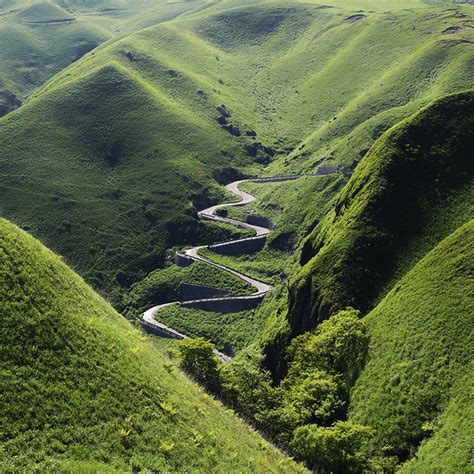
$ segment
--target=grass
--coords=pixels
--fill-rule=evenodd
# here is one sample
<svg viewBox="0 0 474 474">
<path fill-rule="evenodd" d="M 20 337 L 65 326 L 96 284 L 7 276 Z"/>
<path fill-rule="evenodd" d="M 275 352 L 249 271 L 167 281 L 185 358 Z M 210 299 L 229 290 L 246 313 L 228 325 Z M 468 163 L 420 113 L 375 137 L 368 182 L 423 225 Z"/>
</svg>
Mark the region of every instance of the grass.
<svg viewBox="0 0 474 474">
<path fill-rule="evenodd" d="M 19 0 L 0 5 L 0 40 L 2 47 L 0 54 L 0 96 L 13 94 L 22 100 L 40 87 L 50 78 L 101 44 L 115 37 L 138 30 L 147 26 L 170 20 L 197 7 L 197 3 L 158 3 L 150 1 L 107 1 L 83 2 L 62 0 L 42 1 Z M 142 11 L 151 8 L 145 15 Z"/>
<path fill-rule="evenodd" d="M 338 8 L 321 9 L 316 5 L 295 3 L 240 5 L 226 1 L 213 6 L 196 4 L 194 9 L 165 11 L 157 4 L 149 14 L 125 16 L 126 2 L 107 3 L 106 8 L 122 8 L 97 14 L 97 1 L 88 7 L 64 1 L 61 6 L 77 19 L 69 28 L 87 23 L 107 35 L 122 34 L 62 71 L 31 95 L 22 108 L 0 122 L 2 214 L 27 228 L 70 262 L 85 278 L 119 307 L 123 293 L 153 270 L 164 266 L 167 248 L 188 244 L 197 228 L 195 209 L 223 198 L 214 179 L 224 169 L 235 168 L 249 175 L 262 174 L 263 165 L 271 162 L 266 174 L 312 170 L 327 159 L 350 167 L 384 130 L 436 97 L 471 86 L 470 42 L 472 30 L 470 6 L 418 8 L 412 11 L 367 11 L 363 21 L 346 21 L 351 11 Z M 320 192 L 309 185 L 298 196 L 305 207 L 288 214 L 287 226 L 296 218 L 298 237 L 312 224 L 311 209 L 321 205 Z M 230 112 L 229 125 L 240 130 L 241 137 L 232 136 L 216 122 L 221 104 Z M 453 35 L 440 34 L 447 28 L 461 22 L 466 28 Z M 30 28 L 5 16 L 0 19 L 9 28 Z M 41 44 L 28 33 L 24 51 L 30 51 L 32 43 Z M 255 156 L 249 156 L 248 147 L 257 142 L 262 143 Z M 339 191 L 336 185 L 324 192 L 328 201 Z M 110 16 L 122 26 L 113 27 L 103 18 Z M 7 60 L 22 56 L 14 49 L 7 54 Z M 54 38 L 50 40 L 61 47 L 68 42 Z M 9 47 L 22 43 L 7 38 Z M 257 138 L 245 134 L 253 130 Z M 129 34 L 134 28 L 147 27 Z M 20 76 L 11 81 L 21 83 Z"/>
<path fill-rule="evenodd" d="M 230 295 L 245 295 L 250 294 L 254 291 L 253 287 L 236 277 L 219 269 L 202 263 L 197 262 L 189 267 L 183 268 L 173 265 L 161 270 L 157 270 L 151 273 L 143 280 L 135 284 L 127 295 L 127 299 L 124 303 L 127 315 L 139 317 L 146 310 L 153 306 L 170 302 L 181 300 L 181 284 L 183 283 L 208 286 L 224 290 Z"/>
<path fill-rule="evenodd" d="M 473 107 L 473 92 L 467 92 L 450 96 L 432 104 L 386 133 L 369 152 L 339 196 L 334 209 L 310 235 L 303 250 L 303 263 L 307 263 L 296 280 L 294 290 L 294 303 L 288 316 L 294 331 L 300 331 L 310 327 L 337 309 L 350 305 L 366 311 L 405 273 L 431 248 L 461 225 L 471 218 L 472 186 L 472 166 L 469 159 L 473 138 L 470 123 Z"/>
<path fill-rule="evenodd" d="M 467 91 L 438 100 L 384 134 L 364 158 L 325 216 L 313 230 L 302 247 L 301 260 L 303 265 L 287 296 L 280 286 L 275 291 L 271 305 L 259 310 L 266 314 L 266 325 L 252 348 L 258 351 L 254 360 L 247 360 L 247 350 L 237 357 L 228 370 L 243 378 L 248 370 L 259 372 L 262 391 L 270 372 L 277 387 L 291 387 L 291 379 L 287 378 L 288 346 L 294 336 L 302 334 L 303 341 L 317 333 L 321 321 L 350 305 L 363 309 L 370 342 L 367 362 L 353 388 L 354 376 L 348 387 L 349 421 L 376 428 L 375 438 L 365 455 L 374 470 L 394 470 L 397 465 L 408 472 L 430 472 L 439 468 L 462 472 L 468 469 L 471 424 L 469 414 L 473 410 L 467 396 L 472 344 L 469 328 L 472 324 L 472 306 L 469 276 L 472 272 L 472 165 L 471 161 L 473 92 Z M 260 421 L 265 418 L 265 408 L 254 410 L 255 401 L 236 388 L 237 409 Z M 261 427 L 281 434 L 273 419 L 268 419 Z M 292 377 L 306 376 L 292 369 Z"/>
<path fill-rule="evenodd" d="M 1 277 L 2 283 L 0 328 L 2 358 L 0 383 L 2 436 L 1 443 L 1 471 L 110 472 L 130 472 L 140 470 L 164 471 L 255 472 L 289 472 L 301 470 L 295 463 L 285 457 L 256 433 L 190 381 L 158 351 L 149 338 L 134 328 L 95 293 L 57 257 L 30 236 L 4 220 L 0 220 L 2 267 Z"/>
<path fill-rule="evenodd" d="M 468 283 L 472 275 L 472 266 L 474 235 L 474 220 L 456 231 L 430 252 L 403 278 L 393 288 L 365 319 L 371 340 L 367 364 L 352 392 L 350 419 L 376 428 L 375 449 L 384 450 L 387 455 L 397 455 L 402 461 L 416 453 L 416 457 L 406 467 L 407 472 L 426 472 L 440 470 L 461 472 L 469 470 L 469 438 L 473 428 L 468 413 L 472 413 L 472 400 L 468 401 L 469 379 L 472 375 L 472 317 L 474 309 Z"/>
<path fill-rule="evenodd" d="M 183 333 L 190 337 L 203 337 L 213 342 L 220 351 L 233 355 L 256 340 L 263 328 L 265 321 L 265 314 L 256 310 L 244 311 L 238 313 L 222 314 L 223 313 L 210 312 L 176 306 L 167 306 L 156 315 L 156 319 L 178 331 Z"/>
</svg>

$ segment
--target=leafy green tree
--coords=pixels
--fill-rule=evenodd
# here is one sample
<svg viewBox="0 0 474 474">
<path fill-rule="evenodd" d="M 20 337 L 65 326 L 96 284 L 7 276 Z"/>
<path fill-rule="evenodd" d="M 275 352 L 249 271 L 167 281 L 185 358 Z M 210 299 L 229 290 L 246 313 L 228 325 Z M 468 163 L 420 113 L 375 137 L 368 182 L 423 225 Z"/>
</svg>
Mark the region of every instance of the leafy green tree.
<svg viewBox="0 0 474 474">
<path fill-rule="evenodd" d="M 351 386 L 359 374 L 365 360 L 368 346 L 368 337 L 364 321 L 361 319 L 360 312 L 352 308 L 347 308 L 320 324 L 315 331 L 306 333 L 294 339 L 288 350 L 289 368 L 289 376 L 292 377 L 293 373 L 300 374 L 316 368 L 335 375 L 342 375 L 347 386 Z"/>
<path fill-rule="evenodd" d="M 285 379 L 282 385 L 284 404 L 285 408 L 292 413 L 293 418 L 299 426 L 315 422 L 319 425 L 327 425 L 332 423 L 338 419 L 342 412 L 344 404 L 340 397 L 340 388 L 336 377 L 318 369 L 314 369 L 297 376 L 293 375 Z"/>
<path fill-rule="evenodd" d="M 185 339 L 179 342 L 179 348 L 181 356 L 181 367 L 187 372 L 208 388 L 214 391 L 218 390 L 220 386 L 219 369 L 219 364 L 217 358 L 214 353 L 214 345 L 203 338 L 193 338 L 191 339 Z"/>
<path fill-rule="evenodd" d="M 341 421 L 328 428 L 320 427 L 314 424 L 302 426 L 295 430 L 291 446 L 295 453 L 317 472 L 347 473 L 363 472 L 367 466 L 367 461 L 363 453 L 363 449 L 374 435 L 374 430 L 368 426 L 354 424 L 346 421 Z"/>
<path fill-rule="evenodd" d="M 247 353 L 246 355 L 235 359 L 232 363 L 224 366 L 221 371 L 222 389 L 222 397 L 228 404 L 239 408 L 240 412 L 247 418 L 257 420 L 258 414 L 266 411 L 278 405 L 276 392 L 272 384 L 271 378 L 269 373 L 261 368 L 259 360 L 255 360 L 256 353 Z"/>
</svg>

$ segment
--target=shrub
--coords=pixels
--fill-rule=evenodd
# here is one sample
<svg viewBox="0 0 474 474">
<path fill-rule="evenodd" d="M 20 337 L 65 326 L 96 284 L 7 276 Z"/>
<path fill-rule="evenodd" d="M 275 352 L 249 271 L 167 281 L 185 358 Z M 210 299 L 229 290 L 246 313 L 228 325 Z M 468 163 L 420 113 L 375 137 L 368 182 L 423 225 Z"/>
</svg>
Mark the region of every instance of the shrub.
<svg viewBox="0 0 474 474">
<path fill-rule="evenodd" d="M 362 453 L 362 449 L 374 435 L 374 431 L 366 426 L 353 424 L 346 421 L 341 421 L 328 428 L 320 427 L 314 424 L 300 427 L 295 432 L 291 446 L 296 454 L 303 459 L 318 472 L 331 472 L 335 473 L 356 472 L 363 472 L 367 466 L 367 462 Z"/>
<path fill-rule="evenodd" d="M 315 331 L 306 333 L 294 339 L 288 350 L 289 362 L 289 379 L 316 367 L 331 374 L 342 374 L 345 381 L 348 386 L 353 384 L 364 364 L 368 346 L 368 337 L 365 324 L 360 318 L 360 312 L 352 308 L 347 308 L 320 324 Z"/>
<path fill-rule="evenodd" d="M 309 372 L 306 372 L 296 379 L 294 378 L 285 380 L 282 386 L 284 393 L 284 401 L 285 409 L 292 413 L 292 418 L 300 425 L 312 423 L 316 423 L 320 425 L 327 425 L 337 420 L 344 406 L 344 402 L 340 399 L 339 390 L 339 385 L 335 377 L 321 370 L 316 369 Z"/>
<path fill-rule="evenodd" d="M 219 390 L 220 383 L 219 376 L 219 369 L 217 357 L 213 353 L 214 349 L 214 345 L 210 342 L 202 338 L 193 338 L 180 341 L 179 346 L 181 357 L 181 365 L 184 370 L 194 377 L 201 383 L 209 389 L 214 391 Z"/>
</svg>

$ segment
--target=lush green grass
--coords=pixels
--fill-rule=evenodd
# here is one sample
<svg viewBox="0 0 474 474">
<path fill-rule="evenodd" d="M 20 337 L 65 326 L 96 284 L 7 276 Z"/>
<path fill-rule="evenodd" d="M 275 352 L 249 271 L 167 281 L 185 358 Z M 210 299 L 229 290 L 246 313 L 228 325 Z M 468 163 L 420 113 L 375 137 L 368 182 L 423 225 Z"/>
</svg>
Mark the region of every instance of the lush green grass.
<svg viewBox="0 0 474 474">
<path fill-rule="evenodd" d="M 149 339 L 122 318 L 59 259 L 30 236 L 4 220 L 0 220 L 1 247 L 0 343 L 2 355 L 0 369 L 1 471 L 103 472 L 162 471 L 229 472 L 291 472 L 299 470 L 296 464 L 283 456 L 256 433 L 183 376 L 178 369 L 165 359 Z"/>
<path fill-rule="evenodd" d="M 385 455 L 396 455 L 402 460 L 417 453 L 418 445 L 422 442 L 417 458 L 406 467 L 408 472 L 431 472 L 439 470 L 446 472 L 465 472 L 469 470 L 472 420 L 473 403 L 467 396 L 472 382 L 473 339 L 472 334 L 474 307 L 472 299 L 472 283 L 474 236 L 474 221 L 471 221 L 447 238 L 425 257 L 406 275 L 365 319 L 371 341 L 367 364 L 352 393 L 350 419 L 376 428 L 375 449 L 384 451 Z"/>
<path fill-rule="evenodd" d="M 102 43 L 114 37 L 174 18 L 198 7 L 199 3 L 190 2 L 168 4 L 163 2 L 127 0 L 122 1 L 110 0 L 100 0 L 93 2 L 84 2 L 72 0 L 43 1 L 39 0 L 18 0 L 14 2 L 0 2 L 0 42 L 2 46 L 0 53 L 0 97 L 13 94 L 22 100 L 60 71 Z"/>
<path fill-rule="evenodd" d="M 148 18 L 143 11 L 135 26 L 153 19 L 164 22 L 105 44 L 62 72 L 32 96 L 21 109 L 0 123 L 2 214 L 27 227 L 58 252 L 65 255 L 78 271 L 117 303 L 127 288 L 164 263 L 166 249 L 189 243 L 196 234 L 195 209 L 221 197 L 214 180 L 215 172 L 232 166 L 253 175 L 262 173 L 261 166 L 273 157 L 261 147 L 250 157 L 247 147 L 256 141 L 274 149 L 273 163 L 266 173 L 310 170 L 329 158 L 348 167 L 388 127 L 436 96 L 472 85 L 471 44 L 457 40 L 472 38 L 470 7 L 416 9 L 412 11 L 370 12 L 361 21 L 346 21 L 351 11 L 296 3 L 266 3 L 250 5 L 223 2 L 205 9 L 202 3 L 172 20 L 157 4 Z M 294 217 L 302 234 L 312 222 L 309 209 L 320 205 L 320 193 L 308 189 L 298 195 L 305 208 L 289 214 L 288 225 Z M 75 27 L 83 21 L 111 31 L 93 11 L 102 3 L 94 2 L 87 8 L 76 2 L 61 3 L 79 20 L 68 26 Z M 231 114 L 228 122 L 242 132 L 238 138 L 219 127 L 216 108 L 223 103 Z M 459 23 L 466 27 L 454 35 L 442 35 L 442 30 Z M 328 200 L 337 193 L 337 186 L 324 192 Z M 9 28 L 14 22 L 9 14 L 2 19 Z M 244 134 L 251 129 L 258 133 L 256 138 Z M 106 7 L 124 7 L 124 1 Z M 201 234 L 195 240 L 206 241 Z"/>
<path fill-rule="evenodd" d="M 303 250 L 303 263 L 309 262 L 301 271 L 294 286 L 293 301 L 289 316 L 293 331 L 298 332 L 311 327 L 329 314 L 348 305 L 367 311 L 386 291 L 428 251 L 441 240 L 472 217 L 472 165 L 474 92 L 466 92 L 440 100 L 398 125 L 382 137 L 363 160 L 339 196 L 334 209 L 311 234 Z"/>
<path fill-rule="evenodd" d="M 256 340 L 264 325 L 266 317 L 265 313 L 256 310 L 244 311 L 237 313 L 224 314 L 220 313 L 203 311 L 189 308 L 184 308 L 177 306 L 166 306 L 156 315 L 156 319 L 178 331 L 183 333 L 190 337 L 203 337 L 213 342 L 219 350 L 232 355 Z"/>
<path fill-rule="evenodd" d="M 290 292 L 288 314 L 285 292 L 277 292 L 271 308 L 266 307 L 267 323 L 254 347 L 256 354 L 245 350 L 223 374 L 233 382 L 231 397 L 240 411 L 255 420 L 261 428 L 284 438 L 295 426 L 295 417 L 285 418 L 283 409 L 275 409 L 267 368 L 277 386 L 304 399 L 306 406 L 316 402 L 319 393 L 310 395 L 307 369 L 294 366 L 294 348 L 288 352 L 289 340 L 302 332 L 300 361 L 311 363 L 310 352 L 320 350 L 311 341 L 324 331 L 320 321 L 350 305 L 372 312 L 363 320 L 371 341 L 367 365 L 355 387 L 351 388 L 363 363 L 363 357 L 358 357 L 357 370 L 342 369 L 334 362 L 323 369 L 338 373 L 344 382 L 342 409 L 335 418 L 344 419 L 346 403 L 350 403 L 349 421 L 377 429 L 371 447 L 365 451 L 365 460 L 376 470 L 393 470 L 396 464 L 416 454 L 421 442 L 419 460 L 412 460 L 405 468 L 415 472 L 436 470 L 436 459 L 448 471 L 462 472 L 467 467 L 470 427 L 468 414 L 472 411 L 467 399 L 466 367 L 472 358 L 472 337 L 468 331 L 472 324 L 472 305 L 469 276 L 472 271 L 472 222 L 460 230 L 455 230 L 472 219 L 472 201 L 473 93 L 468 91 L 439 100 L 387 132 L 364 158 L 324 219 L 315 227 L 302 249 L 302 262 L 306 262 Z M 250 371 L 256 379 L 251 398 L 243 381 Z M 308 445 L 297 453 L 310 456 L 312 447 Z M 348 349 L 346 343 L 336 341 L 335 347 Z"/>
</svg>

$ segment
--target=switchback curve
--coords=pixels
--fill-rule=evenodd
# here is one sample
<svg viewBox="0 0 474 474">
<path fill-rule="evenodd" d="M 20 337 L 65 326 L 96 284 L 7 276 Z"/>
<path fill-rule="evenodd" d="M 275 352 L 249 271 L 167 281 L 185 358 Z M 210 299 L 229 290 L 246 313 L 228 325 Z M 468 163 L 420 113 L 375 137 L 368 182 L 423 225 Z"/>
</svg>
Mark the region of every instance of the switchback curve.
<svg viewBox="0 0 474 474">
<path fill-rule="evenodd" d="M 255 236 L 226 242 L 226 245 L 251 239 L 260 239 L 265 238 L 271 232 L 272 228 L 259 226 L 221 216 L 215 215 L 216 211 L 227 207 L 242 206 L 257 200 L 255 196 L 239 189 L 240 184 L 251 181 L 264 183 L 293 180 L 303 176 L 317 176 L 313 175 L 295 175 L 249 180 L 239 180 L 224 186 L 229 191 L 242 199 L 236 202 L 218 204 L 198 212 L 199 217 L 205 219 L 250 229 L 255 232 Z M 208 246 L 197 246 L 182 252 L 177 252 L 177 256 L 193 261 L 201 262 L 218 268 L 231 274 L 250 284 L 255 288 L 255 292 L 249 296 L 223 297 L 202 299 L 191 301 L 186 301 L 186 306 L 195 303 L 216 302 L 255 299 L 262 300 L 263 296 L 272 290 L 273 286 L 252 278 L 230 268 L 199 255 L 199 251 Z M 142 319 L 142 325 L 146 331 L 165 337 L 177 339 L 187 339 L 187 336 L 161 323 L 155 319 L 156 314 L 163 308 L 172 305 L 179 305 L 184 304 L 178 301 L 155 306 L 144 312 Z M 232 358 L 216 350 L 215 354 L 224 362 L 228 362 Z"/>
</svg>

